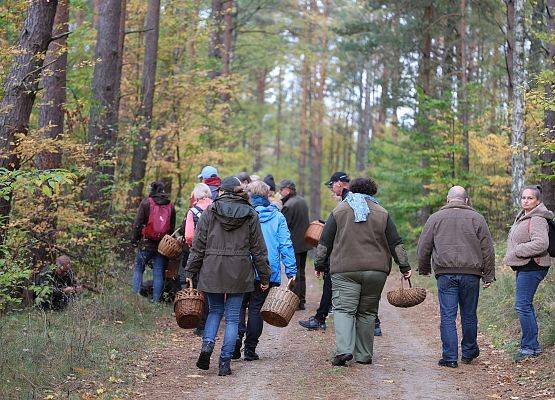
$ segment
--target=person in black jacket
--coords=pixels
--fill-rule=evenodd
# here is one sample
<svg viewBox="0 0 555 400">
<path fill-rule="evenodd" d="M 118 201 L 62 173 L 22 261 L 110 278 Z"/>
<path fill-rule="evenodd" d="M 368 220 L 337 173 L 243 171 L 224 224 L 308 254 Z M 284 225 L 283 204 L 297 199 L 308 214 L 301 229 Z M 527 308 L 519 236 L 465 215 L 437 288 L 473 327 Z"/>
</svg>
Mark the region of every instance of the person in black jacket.
<svg viewBox="0 0 555 400">
<path fill-rule="evenodd" d="M 307 253 L 312 247 L 305 241 L 304 236 L 309 225 L 308 205 L 305 199 L 296 193 L 296 187 L 294 182 L 284 178 L 279 185 L 279 190 L 282 200 L 283 207 L 282 212 L 286 219 L 291 236 L 295 253 L 297 272 L 294 291 L 300 298 L 299 309 L 305 310 L 306 284 L 305 272 Z"/>
<path fill-rule="evenodd" d="M 146 264 L 153 259 L 153 294 L 152 301 L 156 302 L 160 300 L 164 286 L 164 272 L 168 263 L 168 259 L 157 251 L 158 245 L 164 234 L 170 234 L 175 230 L 176 214 L 175 209 L 171 202 L 162 182 L 152 182 L 149 197 L 140 203 L 133 226 L 132 239 L 132 245 L 138 248 L 135 263 L 132 289 L 134 293 L 139 293 L 142 285 L 144 271 Z M 161 207 L 170 208 L 170 220 L 166 231 L 159 233 L 157 232 L 147 233 L 147 229 L 151 210 L 151 205 L 154 207 Z M 151 234 L 156 234 L 160 238 L 156 240 L 152 238 Z"/>
</svg>

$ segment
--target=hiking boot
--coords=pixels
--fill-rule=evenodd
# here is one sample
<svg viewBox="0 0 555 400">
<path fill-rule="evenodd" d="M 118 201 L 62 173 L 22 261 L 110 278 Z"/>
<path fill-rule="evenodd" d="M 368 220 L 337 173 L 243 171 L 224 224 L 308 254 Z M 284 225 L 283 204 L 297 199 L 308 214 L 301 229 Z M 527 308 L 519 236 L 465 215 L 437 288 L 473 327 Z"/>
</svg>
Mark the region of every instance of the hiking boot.
<svg viewBox="0 0 555 400">
<path fill-rule="evenodd" d="M 462 356 L 461 358 L 461 362 L 465 364 L 469 364 L 471 363 L 473 359 L 477 358 L 480 354 L 479 349 L 477 349 L 475 353 L 470 357 L 466 357 Z"/>
<path fill-rule="evenodd" d="M 219 364 L 219 371 L 218 375 L 221 376 L 226 376 L 231 374 L 232 372 L 230 367 L 231 361 L 232 360 L 225 360 L 225 361 L 220 359 Z"/>
<path fill-rule="evenodd" d="M 382 336 L 382 332 L 380 327 L 378 326 L 377 325 L 374 329 L 374 336 Z"/>
<path fill-rule="evenodd" d="M 241 354 L 242 340 L 237 340 L 235 346 L 234 352 L 232 354 L 232 359 L 236 360 L 241 358 Z"/>
<path fill-rule="evenodd" d="M 307 320 L 303 320 L 297 322 L 301 325 L 301 326 L 310 330 L 326 330 L 326 325 L 325 321 L 321 322 L 314 317 L 311 317 Z"/>
<path fill-rule="evenodd" d="M 345 366 L 348 361 L 352 360 L 353 356 L 352 354 L 339 354 L 341 355 L 336 355 L 332 360 L 332 365 L 335 366 Z"/>
<path fill-rule="evenodd" d="M 458 365 L 457 361 L 450 362 L 448 361 L 443 360 L 445 359 L 441 359 L 438 361 L 438 365 L 443 367 L 456 368 L 458 367 Z"/>
<path fill-rule="evenodd" d="M 210 365 L 210 358 L 214 348 L 214 343 L 208 342 L 203 342 L 201 349 L 201 351 L 198 359 L 196 365 L 198 368 L 204 370 L 208 370 Z"/>
<path fill-rule="evenodd" d="M 356 361 L 356 363 L 366 365 L 371 365 L 372 363 L 372 359 L 368 360 L 370 361 Z"/>
<path fill-rule="evenodd" d="M 244 360 L 246 361 L 250 361 L 259 360 L 259 356 L 254 350 L 246 349 L 244 351 Z"/>
</svg>

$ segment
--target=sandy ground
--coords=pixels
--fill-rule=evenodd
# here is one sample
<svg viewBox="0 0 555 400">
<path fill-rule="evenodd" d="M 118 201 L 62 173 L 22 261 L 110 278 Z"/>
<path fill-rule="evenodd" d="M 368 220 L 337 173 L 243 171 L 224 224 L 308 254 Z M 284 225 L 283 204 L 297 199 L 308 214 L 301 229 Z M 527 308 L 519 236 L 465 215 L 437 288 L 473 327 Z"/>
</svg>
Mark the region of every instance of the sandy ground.
<svg viewBox="0 0 555 400">
<path fill-rule="evenodd" d="M 328 318 L 328 330 L 310 332 L 300 327 L 297 320 L 309 318 L 317 307 L 321 292 L 320 285 L 314 277 L 307 277 L 307 310 L 297 312 L 287 328 L 276 328 L 266 324 L 257 351 L 262 359 L 252 362 L 238 360 L 232 362 L 232 376 L 217 377 L 217 363 L 221 338 L 219 336 L 209 372 L 198 370 L 195 366 L 201 340 L 190 331 L 180 330 L 170 318 L 160 322 L 164 340 L 157 349 L 145 353 L 133 374 L 137 377 L 131 397 L 150 399 L 329 399 L 341 398 L 362 399 L 530 399 L 534 398 L 554 399 L 553 374 L 553 350 L 529 363 L 515 365 L 503 351 L 494 350 L 484 335 L 478 336 L 482 355 L 470 365 L 460 364 L 458 369 L 440 368 L 436 363 L 441 356 L 437 300 L 429 293 L 424 303 L 411 309 L 401 309 L 390 306 L 385 299 L 385 292 L 399 281 L 389 278 L 379 312 L 384 336 L 376 338 L 374 346 L 374 361 L 372 365 L 352 364 L 346 367 L 333 367 L 330 363 L 334 348 L 333 317 Z"/>
</svg>

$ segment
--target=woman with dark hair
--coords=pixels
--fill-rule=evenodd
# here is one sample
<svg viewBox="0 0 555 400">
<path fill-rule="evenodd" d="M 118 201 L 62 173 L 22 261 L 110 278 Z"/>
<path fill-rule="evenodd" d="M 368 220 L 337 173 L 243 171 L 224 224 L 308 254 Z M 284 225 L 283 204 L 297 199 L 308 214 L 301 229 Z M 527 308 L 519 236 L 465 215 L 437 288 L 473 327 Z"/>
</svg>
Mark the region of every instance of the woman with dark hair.
<svg viewBox="0 0 555 400">
<path fill-rule="evenodd" d="M 332 284 L 332 300 L 334 312 L 336 343 L 336 354 L 332 361 L 334 366 L 343 366 L 354 357 L 355 361 L 362 364 L 371 364 L 373 355 L 373 331 L 381 295 L 387 276 L 391 270 L 391 258 L 392 256 L 407 280 L 411 275 L 411 268 L 408 262 L 408 258 L 394 224 L 388 213 L 373 196 L 377 193 L 377 185 L 372 179 L 358 178 L 351 182 L 350 191 L 345 198 L 331 213 L 325 225 L 320 241 L 316 250 L 315 267 L 318 271 L 329 255 Z"/>
<path fill-rule="evenodd" d="M 551 264 L 551 258 L 548 252 L 549 243 L 548 230 L 548 219 L 553 219 L 554 213 L 549 211 L 541 200 L 541 186 L 528 186 L 523 189 L 521 196 L 521 208 L 510 230 L 507 241 L 507 250 L 504 262 L 516 272 L 515 308 L 519 317 L 521 328 L 521 335 L 520 350 L 514 360 L 519 361 L 529 357 L 534 357 L 540 354 L 541 350 L 538 340 L 538 327 L 533 302 L 533 298 L 540 283 L 545 277 Z"/>
<path fill-rule="evenodd" d="M 142 200 L 139 206 L 133 227 L 132 240 L 133 246 L 138 248 L 135 263 L 133 278 L 133 293 L 139 293 L 142 284 L 145 267 L 150 260 L 153 260 L 153 290 L 152 301 L 156 302 L 160 300 L 164 286 L 164 272 L 168 262 L 168 259 L 157 251 L 158 245 L 161 239 L 167 234 L 171 234 L 175 227 L 176 211 L 165 191 L 164 184 L 159 181 L 151 182 L 149 197 Z"/>
</svg>

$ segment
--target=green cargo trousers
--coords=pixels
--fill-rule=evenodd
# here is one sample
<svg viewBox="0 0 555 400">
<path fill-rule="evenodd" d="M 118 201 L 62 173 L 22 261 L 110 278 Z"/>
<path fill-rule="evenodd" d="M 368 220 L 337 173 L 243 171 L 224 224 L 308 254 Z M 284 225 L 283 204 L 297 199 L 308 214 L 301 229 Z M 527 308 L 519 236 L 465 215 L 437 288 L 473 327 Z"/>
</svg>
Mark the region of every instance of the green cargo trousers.
<svg viewBox="0 0 555 400">
<path fill-rule="evenodd" d="M 368 363 L 373 357 L 373 343 L 374 339 L 373 332 L 381 294 L 387 277 L 386 273 L 378 271 L 357 271 L 332 274 L 332 296 L 336 343 L 336 355 L 347 354 L 353 354 L 355 361 Z"/>
</svg>

